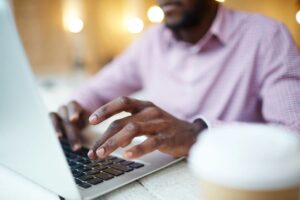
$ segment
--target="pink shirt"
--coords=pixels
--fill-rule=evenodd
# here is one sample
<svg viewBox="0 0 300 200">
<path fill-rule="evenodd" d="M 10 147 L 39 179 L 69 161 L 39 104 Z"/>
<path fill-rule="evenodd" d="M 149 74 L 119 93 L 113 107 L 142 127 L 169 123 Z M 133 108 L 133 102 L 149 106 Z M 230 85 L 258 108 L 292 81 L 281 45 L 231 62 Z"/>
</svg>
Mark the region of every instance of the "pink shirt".
<svg viewBox="0 0 300 200">
<path fill-rule="evenodd" d="M 220 6 L 216 18 L 207 34 L 196 44 L 190 44 L 177 40 L 169 29 L 162 24 L 151 28 L 137 41 L 128 49 L 87 82 L 76 94 L 75 99 L 86 109 L 93 111 L 105 103 L 119 96 L 126 96 L 136 91 L 143 89 L 145 93 L 145 98 L 178 118 L 191 121 L 201 115 L 211 127 L 219 123 L 240 122 L 248 122 L 271 123 L 287 126 L 294 129 L 300 133 L 300 53 L 286 28 L 283 24 L 261 15 L 235 11 Z M 111 45 L 118 40 L 113 39 Z"/>
</svg>

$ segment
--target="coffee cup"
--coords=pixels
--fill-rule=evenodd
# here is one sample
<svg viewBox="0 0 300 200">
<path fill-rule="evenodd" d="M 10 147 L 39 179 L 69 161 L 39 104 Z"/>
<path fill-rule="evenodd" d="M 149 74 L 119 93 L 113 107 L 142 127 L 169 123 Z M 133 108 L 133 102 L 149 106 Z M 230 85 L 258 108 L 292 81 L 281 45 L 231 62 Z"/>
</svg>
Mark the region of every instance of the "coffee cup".
<svg viewBox="0 0 300 200">
<path fill-rule="evenodd" d="M 299 200 L 300 184 L 300 143 L 299 136 L 295 133 L 281 128 L 256 124 L 244 124 L 242 125 L 235 125 L 213 128 L 201 133 L 196 143 L 190 151 L 189 166 L 199 181 L 200 195 L 200 200 Z"/>
</svg>

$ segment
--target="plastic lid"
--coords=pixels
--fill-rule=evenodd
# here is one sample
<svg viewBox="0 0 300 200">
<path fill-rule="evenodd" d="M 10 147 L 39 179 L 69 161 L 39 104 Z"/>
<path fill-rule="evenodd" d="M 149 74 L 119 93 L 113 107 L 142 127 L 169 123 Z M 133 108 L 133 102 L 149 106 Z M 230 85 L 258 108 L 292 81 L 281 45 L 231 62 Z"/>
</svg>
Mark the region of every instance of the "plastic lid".
<svg viewBox="0 0 300 200">
<path fill-rule="evenodd" d="M 197 142 L 191 150 L 190 154 L 189 163 L 192 170 L 199 177 L 214 182 L 229 186 L 247 189 L 272 189 L 289 187 L 300 183 L 300 143 L 299 136 L 286 130 L 264 125 L 233 125 L 214 128 L 202 133 L 199 137 Z"/>
</svg>

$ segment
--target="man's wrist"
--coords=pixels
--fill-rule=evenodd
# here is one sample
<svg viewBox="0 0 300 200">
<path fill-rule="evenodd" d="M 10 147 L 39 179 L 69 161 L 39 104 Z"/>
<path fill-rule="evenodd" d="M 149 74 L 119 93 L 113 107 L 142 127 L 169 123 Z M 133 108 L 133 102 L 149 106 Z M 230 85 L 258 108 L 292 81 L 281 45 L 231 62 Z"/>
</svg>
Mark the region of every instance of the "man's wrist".
<svg viewBox="0 0 300 200">
<path fill-rule="evenodd" d="M 197 130 L 198 128 L 198 134 L 202 131 L 208 128 L 208 126 L 203 119 L 199 118 L 198 118 L 194 120 L 193 123 L 194 125 L 195 123 Z"/>
<path fill-rule="evenodd" d="M 193 141 L 192 143 L 194 144 L 196 142 L 197 138 L 202 131 L 208 128 L 207 124 L 200 118 L 198 118 L 194 120 L 193 123 L 192 122 L 194 128 L 193 133 Z"/>
</svg>

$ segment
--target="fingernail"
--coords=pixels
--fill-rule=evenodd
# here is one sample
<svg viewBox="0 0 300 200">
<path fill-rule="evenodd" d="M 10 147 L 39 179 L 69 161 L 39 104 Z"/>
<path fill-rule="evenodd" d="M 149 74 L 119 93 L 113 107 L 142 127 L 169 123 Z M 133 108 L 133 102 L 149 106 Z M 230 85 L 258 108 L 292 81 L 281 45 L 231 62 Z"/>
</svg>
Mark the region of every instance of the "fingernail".
<svg viewBox="0 0 300 200">
<path fill-rule="evenodd" d="M 63 136 L 61 132 L 57 132 L 58 137 L 61 138 Z"/>
<path fill-rule="evenodd" d="M 93 154 L 93 150 L 89 150 L 88 155 L 89 158 L 93 158 L 94 157 Z"/>
<path fill-rule="evenodd" d="M 133 157 L 133 153 L 131 152 L 125 152 L 124 155 L 125 159 L 131 159 Z"/>
<path fill-rule="evenodd" d="M 76 114 L 74 115 L 72 115 L 69 120 L 71 121 L 75 121 L 78 120 L 78 115 Z"/>
<path fill-rule="evenodd" d="M 73 150 L 76 151 L 80 149 L 81 147 L 81 145 L 80 144 L 77 144 L 73 145 Z"/>
<path fill-rule="evenodd" d="M 96 122 L 98 118 L 98 116 L 96 115 L 92 115 L 89 119 L 90 122 Z"/>
<path fill-rule="evenodd" d="M 101 148 L 97 150 L 96 153 L 98 157 L 103 158 L 104 156 L 104 152 L 105 154 L 104 148 Z"/>
</svg>

